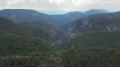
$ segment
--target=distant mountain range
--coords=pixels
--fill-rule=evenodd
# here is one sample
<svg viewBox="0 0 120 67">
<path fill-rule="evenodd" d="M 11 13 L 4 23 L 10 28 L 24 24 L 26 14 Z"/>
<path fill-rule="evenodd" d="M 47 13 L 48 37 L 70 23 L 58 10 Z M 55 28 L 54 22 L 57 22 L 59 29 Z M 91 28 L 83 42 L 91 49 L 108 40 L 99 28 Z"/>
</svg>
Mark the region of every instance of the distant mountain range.
<svg viewBox="0 0 120 67">
<path fill-rule="evenodd" d="M 49 24 L 53 25 L 54 27 L 58 27 L 71 22 L 81 18 L 83 18 L 93 14 L 107 13 L 107 11 L 103 9 L 96 9 L 90 10 L 86 12 L 82 13 L 84 12 L 71 12 L 61 15 L 49 15 L 38 12 L 34 10 L 19 9 L 4 9 L 6 10 L 1 10 L 0 12 L 0 16 L 3 17 L 10 19 L 16 23 L 21 23 L 26 21 L 39 20 L 43 20 L 47 22 Z"/>
<path fill-rule="evenodd" d="M 50 15 L 59 15 L 67 13 L 68 12 L 66 12 L 62 10 L 49 11 L 44 11 L 40 10 L 42 11 L 37 11 L 39 12 Z"/>
</svg>

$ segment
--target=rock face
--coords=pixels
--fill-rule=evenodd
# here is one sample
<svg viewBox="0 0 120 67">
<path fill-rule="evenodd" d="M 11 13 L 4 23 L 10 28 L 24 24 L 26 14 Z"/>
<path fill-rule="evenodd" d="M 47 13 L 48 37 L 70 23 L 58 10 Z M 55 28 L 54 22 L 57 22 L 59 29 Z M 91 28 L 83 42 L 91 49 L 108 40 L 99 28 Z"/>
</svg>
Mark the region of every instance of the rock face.
<svg viewBox="0 0 120 67">
<path fill-rule="evenodd" d="M 75 36 L 75 35 L 87 32 L 100 31 L 112 31 L 119 30 L 120 28 L 120 21 L 119 16 L 120 18 L 120 12 L 115 12 L 117 13 L 113 13 L 99 14 L 89 16 L 86 18 L 77 20 L 71 23 L 65 25 L 57 29 L 58 31 L 57 32 L 59 33 L 60 37 L 61 38 L 57 40 L 63 42 L 65 41 Z"/>
</svg>

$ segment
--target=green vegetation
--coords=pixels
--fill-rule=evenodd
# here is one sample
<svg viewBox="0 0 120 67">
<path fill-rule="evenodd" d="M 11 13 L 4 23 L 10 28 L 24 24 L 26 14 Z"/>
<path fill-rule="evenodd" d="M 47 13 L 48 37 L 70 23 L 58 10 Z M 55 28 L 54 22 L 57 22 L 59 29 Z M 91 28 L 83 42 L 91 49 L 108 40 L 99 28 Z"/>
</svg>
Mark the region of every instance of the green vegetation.
<svg viewBox="0 0 120 67">
<path fill-rule="evenodd" d="M 30 30 L 32 29 L 28 27 L 20 24 L 19 25 L 12 22 L 11 20 L 0 17 L 0 55 L 4 55 L 15 54 L 23 54 L 31 52 L 45 52 L 49 51 L 48 52 L 57 50 L 58 48 L 54 46 L 53 46 L 48 42 L 43 39 L 42 40 L 42 35 L 44 39 L 45 36 L 49 37 L 46 35 L 50 35 L 45 33 L 48 33 L 42 30 L 44 29 L 39 30 L 44 32 L 39 32 L 41 37 L 39 37 L 32 31 L 34 30 Z M 49 25 L 45 25 L 42 23 L 42 22 L 40 23 L 44 25 L 41 25 L 44 27 L 45 26 L 47 27 Z M 33 27 L 32 27 L 33 29 L 35 28 Z"/>
<path fill-rule="evenodd" d="M 74 48 L 89 47 L 103 47 L 116 48 L 120 48 L 120 38 L 119 34 L 120 36 L 120 31 L 116 31 L 112 32 L 94 32 L 84 33 L 80 35 L 78 35 L 68 41 L 61 45 L 59 45 L 63 48 Z"/>
<path fill-rule="evenodd" d="M 120 59 L 119 56 L 120 56 L 119 52 L 120 54 L 120 51 L 118 50 L 110 49 L 106 48 L 108 49 L 104 48 L 86 48 L 88 49 L 84 48 L 82 49 L 75 49 L 69 50 L 64 52 L 62 57 L 63 61 L 63 63 L 64 67 L 119 67 L 120 63 L 120 61 L 118 60 Z"/>
<path fill-rule="evenodd" d="M 120 21 L 119 23 L 120 19 L 119 16 L 120 18 L 120 12 L 116 12 L 114 13 L 110 13 L 102 14 L 98 14 L 89 16 L 86 18 L 80 19 L 74 22 L 73 23 L 74 27 L 73 28 L 79 32 L 82 32 L 80 31 L 85 32 L 91 31 L 89 32 L 94 31 L 112 31 L 119 30 L 120 28 L 119 24 L 120 26 Z"/>
<path fill-rule="evenodd" d="M 31 29 L 29 29 L 24 26 L 13 23 L 11 20 L 0 17 L 0 34 L 15 34 L 27 37 L 35 37 L 33 33 L 31 33 L 33 32 L 29 30 Z"/>
<path fill-rule="evenodd" d="M 0 35 L 0 47 L 1 45 L 0 50 L 0 55 L 15 54 L 22 54 L 32 52 L 47 52 L 57 50 L 57 47 L 51 45 L 51 44 L 40 38 L 28 38 L 17 35 L 5 34 L 7 35 Z"/>
<path fill-rule="evenodd" d="M 25 22 L 20 24 L 16 24 L 11 21 L 11 20 L 0 17 L 0 33 L 3 34 L 7 34 L 5 33 L 9 34 L 13 34 L 22 36 L 27 37 L 36 37 L 41 38 L 50 42 L 52 42 L 54 39 L 56 35 L 56 33 L 51 25 L 50 25 L 43 21 L 33 21 Z"/>
<path fill-rule="evenodd" d="M 115 31 L 120 30 L 120 17 L 119 19 L 120 15 L 120 12 L 114 12 L 116 13 L 111 13 L 99 14 L 91 15 L 85 18 L 76 20 L 76 21 L 70 23 L 65 25 L 58 29 L 58 34 L 59 32 L 61 36 L 59 40 L 62 40 L 64 42 L 71 38 L 72 37 L 77 34 L 77 35 L 83 33 L 98 31 Z"/>
<path fill-rule="evenodd" d="M 33 34 L 37 37 L 43 38 L 44 39 L 50 42 L 52 42 L 56 36 L 56 32 L 53 28 L 52 25 L 48 24 L 44 21 L 40 20 L 42 21 L 27 21 L 20 24 L 26 27 L 31 30 Z"/>
<path fill-rule="evenodd" d="M 61 51 L 54 53 L 49 53 L 43 54 L 39 53 L 25 56 L 26 55 L 22 56 L 23 55 L 16 56 L 18 55 L 12 56 L 7 56 L 5 57 L 1 56 L 0 59 L 0 67 L 119 67 L 120 65 L 120 56 L 119 58 L 120 54 L 120 50 L 113 49 L 107 48 L 82 48 L 80 49 L 72 49 Z"/>
</svg>

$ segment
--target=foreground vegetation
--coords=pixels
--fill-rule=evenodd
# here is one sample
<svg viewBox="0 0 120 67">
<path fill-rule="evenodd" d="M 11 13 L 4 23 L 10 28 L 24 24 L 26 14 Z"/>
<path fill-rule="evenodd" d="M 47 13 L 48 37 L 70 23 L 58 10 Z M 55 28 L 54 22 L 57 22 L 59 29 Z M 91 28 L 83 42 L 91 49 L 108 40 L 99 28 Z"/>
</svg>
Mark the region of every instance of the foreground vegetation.
<svg viewBox="0 0 120 67">
<path fill-rule="evenodd" d="M 52 53 L 45 52 L 43 53 L 33 53 L 26 55 L 17 55 L 3 56 L 5 57 L 1 56 L 0 59 L 0 67 L 119 67 L 120 65 L 120 60 L 119 62 L 120 58 L 120 50 L 107 48 L 83 48 L 79 49 L 72 49 L 61 51 L 56 52 Z"/>
</svg>

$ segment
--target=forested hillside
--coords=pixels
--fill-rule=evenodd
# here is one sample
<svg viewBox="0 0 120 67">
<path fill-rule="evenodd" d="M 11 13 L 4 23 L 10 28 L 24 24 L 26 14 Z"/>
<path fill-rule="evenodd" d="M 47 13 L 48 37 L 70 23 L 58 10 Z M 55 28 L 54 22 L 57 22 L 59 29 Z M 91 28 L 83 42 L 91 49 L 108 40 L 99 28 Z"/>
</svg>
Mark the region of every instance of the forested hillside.
<svg viewBox="0 0 120 67">
<path fill-rule="evenodd" d="M 33 21 L 27 21 L 20 24 L 21 25 L 25 26 L 26 27 L 31 30 L 33 34 L 37 37 L 42 38 L 50 42 L 53 42 L 55 39 L 57 34 L 55 30 L 52 25 L 49 24 L 44 21 L 40 20 L 39 21 L 35 20 Z"/>
<path fill-rule="evenodd" d="M 58 32 L 60 36 L 63 36 L 61 37 L 57 40 L 63 42 L 75 36 L 76 35 L 86 32 L 101 31 L 115 31 L 120 29 L 120 21 L 119 16 L 120 18 L 120 12 L 114 12 L 116 13 L 111 13 L 99 14 L 91 15 L 86 18 L 80 19 L 73 22 L 72 22 L 60 27 L 61 28 L 57 28 L 57 32 Z"/>
<path fill-rule="evenodd" d="M 47 29 L 49 28 L 46 23 L 41 26 L 43 26 L 43 28 L 39 28 L 38 32 L 39 31 L 40 31 L 39 34 L 40 36 L 37 35 L 37 33 L 36 35 L 34 31 L 36 31 L 36 29 L 34 30 L 30 30 L 35 28 L 33 27 L 29 28 L 29 26 L 27 26 L 19 24 L 19 25 L 12 22 L 11 20 L 0 17 L 0 47 L 1 45 L 0 50 L 1 55 L 14 54 L 26 53 L 33 52 L 38 52 L 49 51 L 53 51 L 55 48 L 55 50 L 58 49 L 54 47 L 56 46 L 52 46 L 51 43 L 48 42 L 44 40 L 45 38 L 46 37 L 47 37 L 46 40 L 48 40 L 50 33 L 48 35 L 48 31 L 46 32 L 43 30 L 45 29 L 49 30 Z M 44 27 L 47 26 L 48 28 Z M 51 37 L 50 37 L 51 39 L 53 38 Z M 33 23 L 32 25 L 34 26 Z M 37 28 L 36 25 L 35 27 Z M 42 24 L 42 22 L 40 23 Z M 37 25 L 37 22 L 36 23 Z"/>
<path fill-rule="evenodd" d="M 0 35 L 0 47 L 1 45 L 0 50 L 0 55 L 4 56 L 2 55 L 16 54 L 20 54 L 18 55 L 23 54 L 24 54 L 32 52 L 47 52 L 57 50 L 57 46 L 55 49 L 55 46 L 53 46 L 48 42 L 40 38 L 29 38 L 21 36 L 10 34 L 6 34 L 4 35 Z"/>
<path fill-rule="evenodd" d="M 56 32 L 53 27 L 53 26 L 48 24 L 44 21 L 40 20 L 42 21 L 27 21 L 20 24 L 16 24 L 11 21 L 11 20 L 0 17 L 0 30 L 1 28 L 0 33 L 3 34 L 15 34 L 26 37 L 35 37 L 42 38 L 50 42 L 51 42 L 55 39 L 52 39 L 56 37 Z"/>
<path fill-rule="evenodd" d="M 116 31 L 112 32 L 93 32 L 85 33 L 78 35 L 77 35 L 71 39 L 61 45 L 59 45 L 63 48 L 74 48 L 89 47 L 101 47 L 105 48 L 103 47 L 110 48 L 120 48 L 120 38 L 119 34 L 120 36 L 120 31 Z"/>
</svg>

